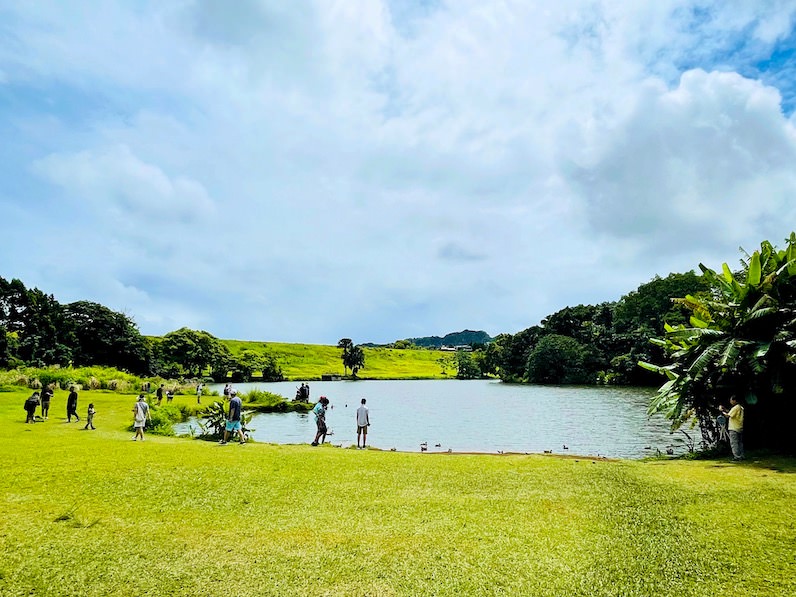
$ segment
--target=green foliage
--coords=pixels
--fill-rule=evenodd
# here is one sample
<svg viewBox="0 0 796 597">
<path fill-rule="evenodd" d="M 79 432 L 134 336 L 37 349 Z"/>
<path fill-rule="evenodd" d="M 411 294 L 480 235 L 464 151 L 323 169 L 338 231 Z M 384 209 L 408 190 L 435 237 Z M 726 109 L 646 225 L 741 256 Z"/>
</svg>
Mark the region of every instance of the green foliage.
<svg viewBox="0 0 796 597">
<path fill-rule="evenodd" d="M 585 364 L 587 359 L 587 351 L 581 344 L 571 337 L 553 334 L 542 338 L 529 355 L 526 376 L 529 382 L 544 384 L 574 384 L 593 383 Z"/>
<path fill-rule="evenodd" d="M 222 402 L 215 401 L 202 412 L 199 424 L 201 431 L 199 438 L 206 440 L 218 440 L 223 439 L 228 415 L 228 410 Z M 241 425 L 245 438 L 253 430 L 248 427 L 252 417 L 251 413 L 247 411 L 241 411 Z"/>
<path fill-rule="evenodd" d="M 288 400 L 283 396 L 269 392 L 255 389 L 240 396 L 246 408 L 258 412 L 288 412 L 292 411 L 301 412 L 306 412 L 312 409 L 314 405 L 310 403 Z"/>
<path fill-rule="evenodd" d="M 150 434 L 165 436 L 175 436 L 174 424 L 184 421 L 186 417 L 184 411 L 180 408 L 176 406 L 167 404 L 161 405 L 160 407 L 150 404 L 150 411 L 151 421 L 147 421 L 146 431 Z M 128 426 L 128 431 L 135 431 L 132 423 Z"/>
<path fill-rule="evenodd" d="M 202 376 L 204 370 L 209 370 L 214 380 L 219 381 L 224 381 L 233 365 L 232 355 L 225 345 L 212 335 L 205 331 L 198 331 L 187 328 L 182 328 L 165 335 L 160 341 L 155 344 L 154 351 L 162 373 L 170 377 L 177 377 L 185 375 L 197 378 Z"/>
<path fill-rule="evenodd" d="M 691 313 L 688 325 L 665 326 L 666 338 L 654 340 L 665 350 L 668 363 L 662 366 L 641 362 L 642 367 L 666 375 L 668 379 L 650 405 L 650 412 L 664 412 L 671 420 L 675 430 L 695 416 L 698 420 L 705 440 L 712 444 L 716 439 L 715 417 L 718 413 L 717 406 L 733 397 L 746 402 L 745 432 L 748 443 L 792 450 L 796 449 L 796 442 L 791 428 L 796 412 L 796 403 L 793 397 L 796 392 L 796 232 L 787 241 L 787 249 L 778 250 L 765 240 L 760 248 L 741 262 L 742 269 L 736 276 L 725 263 L 720 274 L 700 264 L 711 291 L 704 296 L 687 295 L 676 301 Z"/>
<path fill-rule="evenodd" d="M 64 321 L 68 331 L 69 344 L 72 351 L 72 361 L 75 366 L 99 365 L 118 368 L 142 375 L 149 373 L 151 350 L 147 342 L 140 333 L 132 319 L 123 314 L 115 312 L 99 304 L 86 301 L 78 301 L 64 306 Z"/>
<path fill-rule="evenodd" d="M 344 338 L 338 341 L 337 347 L 342 349 L 341 357 L 344 367 L 344 373 L 346 373 L 347 369 L 351 369 L 353 377 L 356 377 L 359 370 L 364 368 L 365 358 L 363 348 L 354 344 L 352 340 L 348 338 Z"/>
</svg>

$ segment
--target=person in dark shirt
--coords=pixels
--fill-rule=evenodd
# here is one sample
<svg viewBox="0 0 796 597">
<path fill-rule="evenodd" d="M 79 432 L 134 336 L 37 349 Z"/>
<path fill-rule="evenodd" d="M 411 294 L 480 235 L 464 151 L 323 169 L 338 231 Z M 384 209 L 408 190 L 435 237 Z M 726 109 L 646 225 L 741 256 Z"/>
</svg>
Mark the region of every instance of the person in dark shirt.
<svg viewBox="0 0 796 597">
<path fill-rule="evenodd" d="M 67 416 L 68 422 L 72 422 L 70 421 L 73 415 L 78 422 L 80 419 L 77 413 L 78 394 L 74 386 L 70 387 L 70 392 L 67 399 Z"/>
<path fill-rule="evenodd" d="M 52 395 L 53 397 L 53 391 L 50 387 L 44 386 L 46 387 L 42 390 L 41 399 L 41 415 L 44 420 L 48 419 L 48 414 L 50 406 Z"/>
<path fill-rule="evenodd" d="M 227 444 L 230 432 L 237 432 L 239 436 L 241 444 L 245 444 L 246 440 L 243 431 L 241 421 L 242 402 L 237 396 L 237 391 L 233 389 L 230 392 L 229 414 L 225 426 L 224 438 L 220 442 L 221 446 Z"/>
<path fill-rule="evenodd" d="M 164 384 L 162 384 L 157 388 L 156 393 L 157 401 L 158 401 L 157 405 L 160 406 L 163 398 L 164 390 Z"/>
<path fill-rule="evenodd" d="M 24 408 L 26 412 L 26 423 L 35 423 L 35 411 L 38 406 L 40 401 L 40 397 L 39 392 L 33 392 L 33 394 L 26 400 L 24 404 Z"/>
</svg>

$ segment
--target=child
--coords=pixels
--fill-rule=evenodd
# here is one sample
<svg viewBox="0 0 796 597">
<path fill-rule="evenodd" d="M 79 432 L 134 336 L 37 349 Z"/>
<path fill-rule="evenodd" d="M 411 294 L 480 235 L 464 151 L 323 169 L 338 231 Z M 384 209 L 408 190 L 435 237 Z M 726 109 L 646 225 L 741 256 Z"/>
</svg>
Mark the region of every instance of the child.
<svg viewBox="0 0 796 597">
<path fill-rule="evenodd" d="M 93 403 L 88 404 L 87 417 L 87 422 L 83 430 L 89 429 L 94 430 L 95 428 L 93 424 L 93 419 L 96 412 Z"/>
<path fill-rule="evenodd" d="M 167 391 L 166 398 L 167 396 L 167 403 L 171 403 L 173 399 L 174 395 L 174 391 L 170 389 Z"/>
</svg>

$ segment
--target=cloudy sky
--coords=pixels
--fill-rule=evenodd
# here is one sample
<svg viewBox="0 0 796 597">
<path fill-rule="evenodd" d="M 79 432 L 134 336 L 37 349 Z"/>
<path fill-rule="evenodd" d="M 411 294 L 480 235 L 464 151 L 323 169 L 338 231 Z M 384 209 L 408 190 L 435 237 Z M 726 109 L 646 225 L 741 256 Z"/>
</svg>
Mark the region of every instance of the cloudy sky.
<svg viewBox="0 0 796 597">
<path fill-rule="evenodd" d="M 145 334 L 162 334 L 186 325 L 225 338 L 329 344 L 343 337 L 376 342 L 469 329 L 514 333 L 567 305 L 615 300 L 654 276 L 737 260 L 739 245 L 751 250 L 765 238 L 780 246 L 796 223 L 796 0 L 655 1 L 310 0 L 0 1 L 0 274 L 54 294 L 59 301 L 92 300 L 132 316 Z"/>
</svg>

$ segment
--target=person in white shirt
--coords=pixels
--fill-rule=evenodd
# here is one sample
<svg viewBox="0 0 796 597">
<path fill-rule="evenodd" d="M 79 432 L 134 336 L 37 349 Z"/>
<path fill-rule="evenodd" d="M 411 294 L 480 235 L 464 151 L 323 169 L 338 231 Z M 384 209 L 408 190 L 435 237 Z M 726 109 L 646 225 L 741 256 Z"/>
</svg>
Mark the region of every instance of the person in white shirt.
<svg viewBox="0 0 796 597">
<path fill-rule="evenodd" d="M 365 449 L 366 445 L 367 428 L 370 424 L 369 419 L 369 409 L 365 406 L 366 400 L 364 397 L 361 401 L 361 406 L 356 410 L 357 430 L 357 447 Z M 362 438 L 361 445 L 360 444 L 360 437 Z"/>
</svg>

